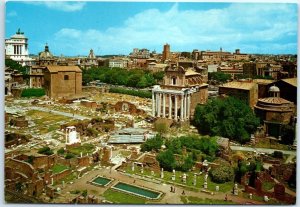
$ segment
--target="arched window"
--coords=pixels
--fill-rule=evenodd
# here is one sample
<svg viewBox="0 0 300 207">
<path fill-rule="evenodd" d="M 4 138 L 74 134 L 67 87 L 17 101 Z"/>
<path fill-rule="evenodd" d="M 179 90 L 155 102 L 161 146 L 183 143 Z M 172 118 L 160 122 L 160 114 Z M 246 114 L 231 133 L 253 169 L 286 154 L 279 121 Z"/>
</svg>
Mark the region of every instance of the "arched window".
<svg viewBox="0 0 300 207">
<path fill-rule="evenodd" d="M 173 76 L 171 79 L 171 85 L 176 85 L 177 78 Z"/>
<path fill-rule="evenodd" d="M 69 76 L 68 75 L 64 75 L 64 80 L 69 80 Z"/>
</svg>

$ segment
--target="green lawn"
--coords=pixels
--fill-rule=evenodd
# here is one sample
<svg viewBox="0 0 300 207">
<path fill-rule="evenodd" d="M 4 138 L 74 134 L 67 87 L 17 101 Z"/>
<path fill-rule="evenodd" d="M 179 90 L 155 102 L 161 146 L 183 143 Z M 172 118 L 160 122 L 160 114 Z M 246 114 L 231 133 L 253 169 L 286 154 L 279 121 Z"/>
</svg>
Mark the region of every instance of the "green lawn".
<svg viewBox="0 0 300 207">
<path fill-rule="evenodd" d="M 68 167 L 64 165 L 61 165 L 57 164 L 55 165 L 51 168 L 53 173 L 54 174 L 59 173 L 67 169 L 68 169 Z"/>
<path fill-rule="evenodd" d="M 109 189 L 105 191 L 103 195 L 105 198 L 105 199 L 114 203 L 121 204 L 145 204 L 146 200 L 146 199 L 139 197 L 124 193 L 110 189 Z"/>
<path fill-rule="evenodd" d="M 232 201 L 228 201 L 212 199 L 205 198 L 205 199 L 197 197 L 189 196 L 181 196 L 181 201 L 185 204 L 215 204 L 213 205 L 222 204 L 237 204 L 233 202 Z"/>
<path fill-rule="evenodd" d="M 193 185 L 194 173 L 195 172 L 186 172 L 187 176 L 187 182 L 185 185 L 190 188 L 197 189 L 201 189 L 203 188 L 204 180 L 204 174 L 200 175 L 197 176 L 197 179 L 196 186 Z M 219 185 L 219 191 L 222 192 L 230 192 L 235 184 L 232 182 L 227 182 L 222 184 L 218 184 L 211 181 L 210 177 L 208 177 L 208 190 L 213 191 L 215 191 L 217 185 L 218 187 Z M 141 167 L 139 167 L 135 166 L 135 171 L 133 172 L 132 173 L 131 166 L 128 166 L 125 170 L 127 173 L 132 174 L 136 174 L 146 176 L 144 175 L 149 176 L 155 178 L 160 178 L 160 173 L 155 173 L 154 177 L 152 176 L 151 175 L 151 171 L 145 168 L 143 174 L 141 174 Z M 166 181 L 170 181 L 180 184 L 185 184 L 181 181 L 180 177 L 184 174 L 182 173 L 184 172 L 176 171 L 176 180 L 172 181 L 172 172 L 164 171 L 164 180 Z"/>
<path fill-rule="evenodd" d="M 92 153 L 94 150 L 95 146 L 92 144 L 90 144 L 86 143 L 82 145 L 77 147 L 73 147 L 67 150 L 71 153 L 76 155 L 80 155 L 82 151 L 83 156 L 84 155 L 86 155 L 88 153 Z"/>
</svg>

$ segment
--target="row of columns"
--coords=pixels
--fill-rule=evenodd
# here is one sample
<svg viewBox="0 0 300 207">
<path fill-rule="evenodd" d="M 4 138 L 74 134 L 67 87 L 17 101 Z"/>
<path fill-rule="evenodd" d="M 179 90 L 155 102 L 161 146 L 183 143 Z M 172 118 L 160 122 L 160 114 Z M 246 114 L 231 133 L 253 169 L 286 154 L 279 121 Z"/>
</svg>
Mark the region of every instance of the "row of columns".
<svg viewBox="0 0 300 207">
<path fill-rule="evenodd" d="M 14 45 L 14 54 L 22 54 L 22 45 Z"/>
<path fill-rule="evenodd" d="M 165 118 L 168 117 L 169 119 L 173 119 L 173 112 L 172 114 L 173 108 L 173 103 L 174 105 L 174 118 L 177 122 L 178 120 L 178 109 L 180 108 L 180 120 L 183 121 L 189 119 L 190 115 L 190 109 L 191 101 L 190 94 L 173 94 L 161 92 L 152 92 L 152 115 L 155 117 L 161 117 Z M 166 99 L 168 95 L 168 103 L 169 101 L 168 107 L 169 111 L 167 113 L 166 110 Z M 175 97 L 174 102 L 174 104 L 172 100 L 172 96 Z M 180 103 L 178 103 L 179 99 L 180 97 Z M 181 104 L 179 108 L 178 104 Z"/>
</svg>

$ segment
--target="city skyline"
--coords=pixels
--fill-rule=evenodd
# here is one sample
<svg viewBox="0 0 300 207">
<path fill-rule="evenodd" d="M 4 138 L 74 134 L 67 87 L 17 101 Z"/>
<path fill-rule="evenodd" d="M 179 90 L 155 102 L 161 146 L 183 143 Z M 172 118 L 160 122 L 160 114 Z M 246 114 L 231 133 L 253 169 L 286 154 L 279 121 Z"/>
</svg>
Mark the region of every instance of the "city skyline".
<svg viewBox="0 0 300 207">
<path fill-rule="evenodd" d="M 152 2 L 31 2 L 6 2 L 6 29 L 5 37 L 10 38 L 20 27 L 29 41 L 29 53 L 36 54 L 44 50 L 44 46 L 47 42 L 51 52 L 58 56 L 62 54 L 66 56 L 88 55 L 89 50 L 93 48 L 96 55 L 120 54 L 127 55 L 135 48 L 145 48 L 161 53 L 163 45 L 167 43 L 171 45 L 171 51 L 190 51 L 194 49 L 205 50 L 219 50 L 221 46 L 224 51 L 234 52 L 236 48 L 240 48 L 242 53 L 257 54 L 297 54 L 297 4 L 270 3 L 266 4 L 258 3 L 200 3 L 166 2 L 162 3 Z"/>
</svg>

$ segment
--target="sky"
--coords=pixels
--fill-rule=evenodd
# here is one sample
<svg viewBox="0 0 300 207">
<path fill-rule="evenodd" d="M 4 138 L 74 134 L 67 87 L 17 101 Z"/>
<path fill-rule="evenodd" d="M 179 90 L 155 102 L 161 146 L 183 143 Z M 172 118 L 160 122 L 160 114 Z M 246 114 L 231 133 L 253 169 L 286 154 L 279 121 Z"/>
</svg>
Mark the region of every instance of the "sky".
<svg viewBox="0 0 300 207">
<path fill-rule="evenodd" d="M 74 56 L 81 55 L 87 56 L 91 48 L 96 55 L 120 54 L 127 55 L 135 48 L 144 48 L 161 53 L 164 44 L 169 43 L 172 51 L 192 51 L 193 49 L 214 51 L 222 49 L 231 52 L 238 48 L 244 53 L 257 54 L 297 54 L 298 14 L 297 4 L 287 3 L 225 3 L 211 2 L 207 3 L 199 2 L 114 2 L 86 2 L 46 1 L 42 2 L 18 1 L 10 1 L 6 3 L 5 38 L 9 38 L 20 28 L 29 40 L 29 53 L 36 54 L 43 51 L 46 42 L 54 55 Z"/>
</svg>

